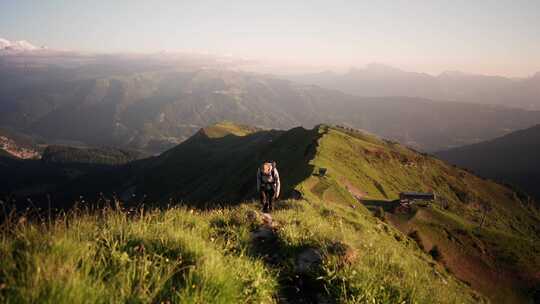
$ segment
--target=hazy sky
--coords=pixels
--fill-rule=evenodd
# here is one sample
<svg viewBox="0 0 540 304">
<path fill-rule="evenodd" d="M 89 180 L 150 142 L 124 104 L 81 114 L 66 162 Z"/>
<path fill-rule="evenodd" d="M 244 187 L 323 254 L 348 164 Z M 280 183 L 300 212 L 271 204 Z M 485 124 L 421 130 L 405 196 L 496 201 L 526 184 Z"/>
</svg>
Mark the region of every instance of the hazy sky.
<svg viewBox="0 0 540 304">
<path fill-rule="evenodd" d="M 475 0 L 415 1 L 292 1 L 267 0 L 217 1 L 196 0 L 192 1 L 80 1 L 76 0 L 48 1 L 0 0 L 0 37 L 12 40 L 27 40 L 36 45 L 68 49 L 107 52 L 129 51 L 146 52 L 166 50 L 186 50 L 224 54 L 262 60 L 278 64 L 349 67 L 374 62 L 386 63 L 409 70 L 433 73 L 449 70 L 513 76 L 527 76 L 540 70 L 540 0 L 486 1 Z"/>
</svg>

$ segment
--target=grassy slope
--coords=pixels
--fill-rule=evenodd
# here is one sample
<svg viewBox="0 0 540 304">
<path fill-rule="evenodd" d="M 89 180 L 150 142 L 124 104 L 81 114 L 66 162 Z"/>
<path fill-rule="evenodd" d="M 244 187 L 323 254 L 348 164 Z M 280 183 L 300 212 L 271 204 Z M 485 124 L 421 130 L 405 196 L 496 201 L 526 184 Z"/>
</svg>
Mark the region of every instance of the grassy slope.
<svg viewBox="0 0 540 304">
<path fill-rule="evenodd" d="M 371 216 L 366 209 L 356 212 L 337 204 L 326 204 L 316 201 L 284 201 L 273 215 L 277 225 L 270 246 L 254 241 L 250 232 L 261 225 L 257 204 L 245 204 L 237 207 L 204 212 L 178 208 L 152 212 L 106 210 L 98 213 L 73 213 L 48 224 L 12 223 L 1 232 L 0 246 L 0 298 L 1 302 L 83 303 L 165 302 L 200 303 L 270 303 L 284 300 L 299 301 L 326 300 L 349 303 L 475 303 L 483 299 L 451 277 L 413 242 L 394 229 Z M 322 263 L 306 272 L 299 271 L 295 261 L 306 248 L 316 249 L 322 256 Z M 337 248 L 344 248 L 351 253 L 346 257 Z"/>
<path fill-rule="evenodd" d="M 350 193 L 363 194 L 363 202 L 368 206 L 390 209 L 392 199 L 397 199 L 399 191 L 434 191 L 438 196 L 440 201 L 447 201 L 449 206 L 447 210 L 436 204 L 426 208 L 419 208 L 414 215 L 399 215 L 387 213 L 386 219 L 407 234 L 415 230 L 427 252 L 435 246 L 441 253 L 440 262 L 459 277 L 493 299 L 514 302 L 524 301 L 529 288 L 533 288 L 539 284 L 538 272 L 540 268 L 538 229 L 540 221 L 539 211 L 520 198 L 513 191 L 491 181 L 482 179 L 462 170 L 450 166 L 430 156 L 422 155 L 398 145 L 380 140 L 367 134 L 336 128 L 325 128 L 326 135 L 319 140 L 319 149 L 312 163 L 315 167 L 326 167 L 330 171 L 326 178 L 312 177 L 304 183 L 304 191 L 309 190 L 324 200 L 345 201 L 354 204 L 355 200 Z M 488 213 L 483 229 L 478 229 L 482 214 L 481 205 L 489 205 L 492 210 Z"/>
<path fill-rule="evenodd" d="M 224 215 L 220 213 L 195 215 L 184 209 L 176 209 L 165 212 L 154 212 L 133 218 L 126 212 L 107 211 L 103 214 L 74 214 L 66 216 L 50 225 L 45 235 L 40 224 L 30 225 L 20 224 L 2 233 L 1 251 L 2 257 L 0 275 L 1 284 L 0 299 L 8 303 L 22 302 L 61 303 L 122 303 L 157 302 L 182 299 L 182 303 L 230 303 L 240 300 L 256 302 L 269 300 L 276 282 L 261 262 L 247 257 L 240 253 L 228 255 L 224 254 L 226 245 L 223 239 L 213 243 L 213 234 L 219 233 L 213 223 Z"/>
<path fill-rule="evenodd" d="M 388 209 L 401 191 L 432 191 L 449 204 L 446 210 L 437 205 L 419 210 L 414 216 L 388 214 L 386 219 L 407 234 L 416 232 L 426 252 L 435 248 L 441 252 L 440 262 L 457 276 L 475 288 L 495 298 L 519 303 L 538 282 L 537 272 L 540 266 L 538 239 L 532 236 L 538 234 L 539 215 L 537 211 L 510 189 L 448 165 L 439 160 L 367 134 L 339 128 L 320 127 L 308 132 L 300 128 L 285 132 L 240 132 L 248 136 L 233 136 L 227 131 L 239 128 L 225 124 L 205 129 L 203 134 L 218 134 L 197 139 L 194 143 L 186 143 L 171 151 L 165 162 L 155 168 L 158 193 L 164 193 L 163 182 L 173 182 L 170 189 L 183 189 L 185 200 L 191 202 L 196 200 L 233 201 L 252 197 L 254 184 L 252 170 L 264 159 L 272 158 L 277 160 L 286 189 L 296 188 L 310 201 L 316 200 L 357 207 L 357 200 L 353 195 L 362 196 L 365 204 L 372 207 L 379 206 Z M 324 179 L 310 174 L 321 167 L 329 168 L 329 175 Z M 478 228 L 482 215 L 482 205 L 491 207 L 482 229 Z M 201 168 L 214 174 L 200 176 Z M 192 165 L 196 170 L 189 170 Z"/>
<path fill-rule="evenodd" d="M 253 133 L 259 130 L 256 128 L 244 125 L 240 125 L 229 121 L 225 121 L 213 125 L 203 129 L 203 132 L 210 138 L 218 138 L 223 137 L 229 135 L 241 136 L 245 136 Z"/>
<path fill-rule="evenodd" d="M 148 172 L 157 193 L 159 189 L 174 194 L 174 189 L 188 189 L 193 197 L 202 197 L 209 192 L 196 189 L 218 186 L 223 177 L 212 173 L 223 170 L 239 180 L 225 180 L 225 187 L 214 189 L 213 197 L 235 197 L 231 190 L 235 188 L 237 199 L 250 193 L 242 185 L 250 189 L 258 159 L 277 158 L 286 188 L 295 188 L 304 194 L 301 201 L 283 201 L 273 214 L 276 224 L 267 242 L 254 241 L 252 233 L 262 226 L 257 204 L 246 204 L 203 212 L 177 208 L 161 211 L 106 211 L 98 213 L 71 214 L 48 225 L 21 221 L 4 226 L 1 235 L 0 255 L 7 258 L 0 260 L 0 299 L 4 302 L 39 301 L 60 303 L 79 302 L 156 302 L 169 300 L 196 303 L 211 302 L 224 303 L 237 302 L 324 301 L 350 303 L 476 303 L 486 300 L 448 273 L 448 269 L 484 293 L 499 300 L 523 300 L 522 290 L 502 286 L 484 278 L 475 282 L 452 263 L 452 256 L 478 267 L 475 258 L 479 257 L 490 269 L 496 267 L 503 270 L 500 277 L 505 277 L 507 269 L 531 274 L 538 270 L 537 240 L 530 237 L 538 223 L 538 216 L 519 203 L 511 191 L 494 183 L 482 180 L 432 158 L 362 133 L 322 126 L 313 130 L 295 129 L 285 132 L 246 132 L 243 137 L 220 132 L 193 139 L 157 159 Z M 422 208 L 412 216 L 387 215 L 384 222 L 374 217 L 352 194 L 361 195 L 366 206 L 386 206 L 401 190 L 431 190 L 448 200 L 450 208 Z M 322 255 L 322 261 L 307 272 L 299 270 L 298 261 L 307 248 L 313 248 Z M 435 244 L 440 247 L 443 258 L 439 264 L 406 235 L 411 230 L 416 230 L 427 251 Z M 476 207 L 479 200 L 489 202 L 493 208 L 484 229 L 475 229 L 479 215 Z M 326 178 L 311 174 L 320 166 L 329 169 Z M 201 172 L 211 172 L 188 184 L 184 183 Z M 522 283 L 511 275 L 510 284 Z M 206 171 L 188 169 L 203 165 Z M 445 239 L 455 240 L 448 246 Z M 205 161 L 193 163 L 199 157 Z M 483 250 L 489 258 L 479 254 Z"/>
</svg>

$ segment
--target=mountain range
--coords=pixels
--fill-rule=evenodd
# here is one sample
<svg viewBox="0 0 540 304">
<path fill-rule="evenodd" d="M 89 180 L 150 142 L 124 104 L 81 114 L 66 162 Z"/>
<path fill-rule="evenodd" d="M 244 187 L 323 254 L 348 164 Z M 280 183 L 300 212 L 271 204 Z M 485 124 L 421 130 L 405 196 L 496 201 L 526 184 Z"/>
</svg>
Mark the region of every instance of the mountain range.
<svg viewBox="0 0 540 304">
<path fill-rule="evenodd" d="M 360 97 L 316 86 L 297 83 L 271 76 L 232 70 L 215 58 L 171 55 L 87 55 L 62 53 L 61 55 L 0 55 L 0 77 L 8 80 L 0 84 L 0 126 L 51 144 L 93 146 L 114 146 L 122 148 L 143 150 L 152 153 L 160 153 L 191 136 L 202 127 L 225 120 L 229 120 L 264 128 L 286 129 L 296 126 L 312 127 L 322 122 L 341 124 L 365 130 L 424 151 L 437 151 L 490 139 L 507 134 L 512 131 L 532 126 L 540 121 L 540 112 L 500 106 L 451 102 L 408 97 Z"/>
<path fill-rule="evenodd" d="M 470 74 L 457 71 L 444 72 L 434 76 L 426 73 L 408 72 L 386 65 L 373 63 L 363 68 L 354 68 L 342 74 L 329 71 L 310 74 L 286 76 L 289 79 L 301 83 L 317 85 L 326 88 L 339 90 L 353 95 L 369 97 L 381 96 L 402 96 L 424 98 L 439 101 L 456 101 L 470 103 L 502 105 L 506 106 L 531 110 L 540 110 L 540 72 L 525 78 L 511 78 L 500 76 L 493 76 Z"/>
</svg>

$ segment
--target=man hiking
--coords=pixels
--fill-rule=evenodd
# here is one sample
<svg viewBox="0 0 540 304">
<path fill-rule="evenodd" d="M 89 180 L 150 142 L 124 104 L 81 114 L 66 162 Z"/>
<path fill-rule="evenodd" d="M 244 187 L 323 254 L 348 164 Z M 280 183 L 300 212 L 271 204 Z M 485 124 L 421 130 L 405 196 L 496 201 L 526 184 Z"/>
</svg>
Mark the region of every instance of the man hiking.
<svg viewBox="0 0 540 304">
<path fill-rule="evenodd" d="M 272 211 L 273 207 L 273 201 L 279 197 L 280 191 L 280 181 L 279 174 L 276 167 L 276 163 L 273 161 L 265 161 L 262 165 L 257 171 L 257 190 L 260 195 L 260 199 L 262 207 L 262 212 L 266 213 Z"/>
</svg>

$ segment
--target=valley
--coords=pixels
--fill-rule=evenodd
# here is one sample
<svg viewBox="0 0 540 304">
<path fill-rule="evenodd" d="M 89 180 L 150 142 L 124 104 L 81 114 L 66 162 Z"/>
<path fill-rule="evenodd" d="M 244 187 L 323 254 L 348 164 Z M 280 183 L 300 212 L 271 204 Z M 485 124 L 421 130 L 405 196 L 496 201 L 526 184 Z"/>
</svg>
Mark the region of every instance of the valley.
<svg viewBox="0 0 540 304">
<path fill-rule="evenodd" d="M 1 56 L 0 61 L 0 77 L 11 80 L 0 87 L 0 127 L 6 127 L 49 144 L 63 144 L 85 146 L 110 146 L 158 154 L 187 139 L 201 128 L 222 121 L 233 121 L 262 128 L 287 129 L 298 126 L 310 128 L 320 123 L 339 124 L 364 130 L 385 138 L 394 140 L 422 151 L 439 151 L 495 138 L 516 130 L 532 126 L 540 121 L 540 112 L 497 105 L 435 100 L 420 97 L 394 96 L 356 96 L 317 86 L 285 80 L 276 76 L 234 70 L 207 59 L 196 60 L 190 57 L 146 56 L 132 58 L 110 56 L 93 58 L 88 62 L 74 56 L 76 67 L 63 67 L 63 61 L 38 68 L 23 68 L 12 64 L 10 56 Z M 26 61 L 39 60 L 30 56 Z"/>
</svg>

